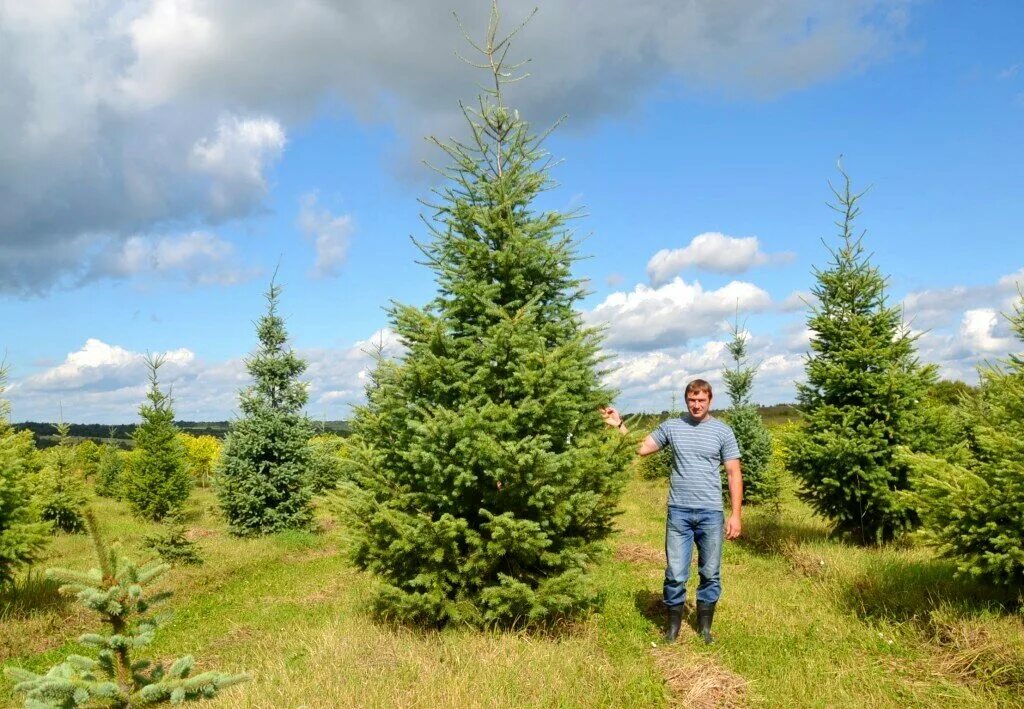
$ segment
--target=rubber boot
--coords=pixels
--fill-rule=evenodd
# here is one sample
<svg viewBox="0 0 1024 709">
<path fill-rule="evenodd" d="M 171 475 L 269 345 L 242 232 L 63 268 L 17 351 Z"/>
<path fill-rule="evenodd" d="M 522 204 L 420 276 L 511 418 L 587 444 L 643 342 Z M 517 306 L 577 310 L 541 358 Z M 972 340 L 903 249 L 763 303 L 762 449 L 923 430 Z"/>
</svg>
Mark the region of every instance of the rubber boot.
<svg viewBox="0 0 1024 709">
<path fill-rule="evenodd" d="M 696 606 L 697 618 L 698 632 L 706 644 L 710 644 L 714 642 L 711 632 L 711 628 L 715 609 L 715 603 L 706 603 L 698 601 Z"/>
<path fill-rule="evenodd" d="M 684 605 L 668 606 L 668 625 L 665 635 L 665 639 L 669 642 L 674 642 L 679 634 L 683 619 Z"/>
</svg>

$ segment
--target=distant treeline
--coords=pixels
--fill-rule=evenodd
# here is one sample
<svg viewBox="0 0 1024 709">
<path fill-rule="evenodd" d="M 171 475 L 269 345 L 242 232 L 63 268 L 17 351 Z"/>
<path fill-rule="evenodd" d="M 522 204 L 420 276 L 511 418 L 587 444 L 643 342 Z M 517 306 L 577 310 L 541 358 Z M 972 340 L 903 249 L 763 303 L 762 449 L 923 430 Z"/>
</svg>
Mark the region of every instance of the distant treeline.
<svg viewBox="0 0 1024 709">
<path fill-rule="evenodd" d="M 776 404 L 768 406 L 758 406 L 757 409 L 767 426 L 772 427 L 798 418 L 799 414 L 795 404 Z M 673 412 L 664 410 L 658 413 L 640 412 L 625 415 L 634 428 L 651 429 L 669 417 L 682 415 L 683 411 Z M 727 414 L 727 410 L 712 410 L 712 416 L 722 416 Z"/>
<path fill-rule="evenodd" d="M 104 424 L 73 424 L 69 425 L 69 437 L 73 440 L 91 440 L 97 443 L 114 442 L 129 448 L 137 424 L 108 425 Z M 228 433 L 230 422 L 226 421 L 200 422 L 186 421 L 176 421 L 175 424 L 181 431 L 195 436 L 208 435 L 221 439 Z M 56 429 L 54 423 L 30 421 L 12 424 L 14 430 L 28 430 L 32 432 L 38 448 L 46 448 L 54 444 Z M 347 421 L 314 421 L 314 430 L 334 433 L 345 437 L 352 431 Z"/>
</svg>

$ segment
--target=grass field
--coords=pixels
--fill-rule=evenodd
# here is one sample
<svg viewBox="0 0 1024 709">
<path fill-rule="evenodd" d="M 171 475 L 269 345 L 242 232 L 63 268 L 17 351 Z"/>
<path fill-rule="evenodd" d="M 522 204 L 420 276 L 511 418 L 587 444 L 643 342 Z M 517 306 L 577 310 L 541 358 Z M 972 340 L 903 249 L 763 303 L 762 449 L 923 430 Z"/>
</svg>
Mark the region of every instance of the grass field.
<svg viewBox="0 0 1024 709">
<path fill-rule="evenodd" d="M 757 508 L 746 511 L 744 539 L 727 545 L 723 570 L 725 592 L 715 619 L 716 644 L 706 648 L 686 628 L 680 642 L 668 647 L 660 639 L 664 491 L 661 483 L 634 480 L 626 490 L 618 532 L 596 574 L 607 598 L 601 613 L 545 633 L 481 631 L 463 628 L 429 632 L 374 623 L 365 608 L 374 581 L 345 562 L 343 531 L 321 512 L 322 533 L 295 533 L 244 541 L 227 536 L 209 491 L 194 492 L 188 525 L 206 561 L 202 566 L 174 568 L 161 583 L 174 591 L 172 620 L 160 630 L 148 656 L 166 660 L 190 652 L 202 668 L 251 672 L 254 681 L 228 690 L 215 706 L 283 707 L 402 706 L 418 707 L 577 706 L 1024 706 L 1024 617 L 1013 601 L 982 585 L 954 580 L 951 566 L 920 547 L 864 549 L 830 539 L 823 524 L 789 494 L 780 520 Z M 43 585 L 22 580 L 20 592 L 0 597 L 0 662 L 40 670 L 79 646 L 67 640 L 95 627 L 93 619 Z M 98 499 L 95 505 L 109 537 L 137 559 L 145 558 L 140 539 L 154 528 L 133 519 L 120 504 Z M 91 549 L 85 536 L 58 536 L 45 564 L 84 568 L 92 566 Z M 19 705 L 6 678 L 0 678 L 0 704 Z"/>
</svg>

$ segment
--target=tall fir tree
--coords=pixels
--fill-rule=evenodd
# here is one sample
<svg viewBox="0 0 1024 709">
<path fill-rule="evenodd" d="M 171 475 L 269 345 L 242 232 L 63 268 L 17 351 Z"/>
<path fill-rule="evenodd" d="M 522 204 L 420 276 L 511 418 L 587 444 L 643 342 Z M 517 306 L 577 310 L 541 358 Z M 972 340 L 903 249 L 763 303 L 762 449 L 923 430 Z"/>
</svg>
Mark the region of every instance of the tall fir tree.
<svg viewBox="0 0 1024 709">
<path fill-rule="evenodd" d="M 0 398 L 0 588 L 11 581 L 17 569 L 36 560 L 48 542 L 50 525 L 39 519 L 37 511 L 32 505 L 29 481 L 31 470 L 31 459 L 36 454 L 31 431 L 14 432 L 9 422 L 9 404 L 5 399 Z M 6 389 L 7 371 L 0 363 L 0 397 Z"/>
<path fill-rule="evenodd" d="M 751 392 L 758 367 L 749 364 L 747 350 L 748 334 L 741 330 L 738 322 L 732 327 L 732 338 L 726 347 L 734 363 L 731 368 L 725 368 L 722 375 L 732 404 L 728 416 L 728 421 L 735 434 L 741 453 L 744 499 L 753 502 L 765 501 L 778 491 L 778 486 L 767 479 L 770 474 L 769 467 L 772 455 L 772 438 L 756 406 L 752 403 Z"/>
<path fill-rule="evenodd" d="M 224 443 L 216 483 L 221 506 L 234 533 L 238 535 L 255 535 L 308 527 L 312 520 L 311 493 L 307 472 L 310 465 L 309 441 L 313 429 L 303 409 L 308 399 L 307 384 L 298 379 L 308 366 L 288 345 L 284 321 L 278 313 L 278 301 L 282 288 L 272 281 L 266 296 L 268 306 L 266 314 L 257 322 L 258 350 L 245 363 L 254 383 L 240 393 L 241 418 L 233 422 Z"/>
<path fill-rule="evenodd" d="M 980 369 L 981 386 L 975 396 L 965 391 L 957 403 L 958 419 L 966 424 L 965 436 L 959 444 L 944 451 L 942 456 L 919 454 L 907 456 L 914 470 L 915 493 L 912 497 L 921 515 L 924 535 L 939 547 L 943 554 L 956 560 L 959 574 L 979 577 L 1020 590 L 1024 588 L 1024 352 L 1010 355 L 1004 363 L 984 366 Z M 1008 319 L 1017 338 L 1024 344 L 1024 301 L 1022 297 Z"/>
<path fill-rule="evenodd" d="M 805 427 L 790 443 L 790 468 L 803 483 L 802 493 L 818 513 L 832 520 L 838 529 L 861 543 L 883 542 L 916 525 L 917 513 L 902 492 L 908 489 L 908 466 L 895 454 L 899 445 L 918 450 L 928 449 L 929 409 L 920 405 L 936 378 L 934 367 L 920 364 L 916 356 L 914 338 L 906 331 L 899 308 L 888 304 L 885 278 L 871 261 L 863 246 L 863 233 L 855 234 L 854 223 L 860 212 L 858 204 L 864 193 L 852 192 L 850 179 L 841 169 L 843 189 L 831 188 L 837 203 L 829 205 L 840 214 L 838 247 L 829 249 L 833 260 L 826 269 L 813 271 L 817 281 L 812 291 L 815 298 L 808 320 L 811 335 L 805 382 L 797 386 Z"/>
<path fill-rule="evenodd" d="M 139 412 L 142 421 L 133 434 L 135 453 L 133 463 L 128 474 L 122 475 L 121 492 L 137 514 L 145 519 L 157 521 L 182 509 L 191 491 L 192 483 L 185 466 L 185 452 L 174 423 L 174 416 L 171 396 L 160 389 L 157 370 L 166 362 L 164 356 L 148 356 L 146 362 L 149 373 L 149 388 L 146 402 L 140 405 Z"/>
<path fill-rule="evenodd" d="M 398 360 L 380 360 L 367 389 L 367 404 L 356 411 L 343 510 L 355 537 L 354 558 L 358 565 L 375 573 L 382 582 L 376 608 L 382 615 L 417 624 L 440 625 L 450 622 L 508 625 L 541 624 L 590 609 L 599 599 L 586 569 L 611 529 L 632 446 L 627 439 L 605 430 L 598 410 L 614 395 L 600 383 L 599 332 L 585 326 L 575 307 L 586 292 L 572 273 L 577 248 L 564 213 L 535 211 L 534 200 L 550 186 L 547 155 L 525 121 L 503 103 L 502 87 L 514 78 L 506 60 L 511 35 L 498 38 L 498 13 L 493 5 L 486 41 L 479 49 L 492 73 L 493 88 L 480 97 L 477 109 L 463 108 L 471 130 L 469 142 L 437 143 L 453 161 L 427 224 L 433 239 L 420 247 L 436 279 L 439 294 L 423 309 L 395 304 L 389 314 L 406 353 Z"/>
</svg>

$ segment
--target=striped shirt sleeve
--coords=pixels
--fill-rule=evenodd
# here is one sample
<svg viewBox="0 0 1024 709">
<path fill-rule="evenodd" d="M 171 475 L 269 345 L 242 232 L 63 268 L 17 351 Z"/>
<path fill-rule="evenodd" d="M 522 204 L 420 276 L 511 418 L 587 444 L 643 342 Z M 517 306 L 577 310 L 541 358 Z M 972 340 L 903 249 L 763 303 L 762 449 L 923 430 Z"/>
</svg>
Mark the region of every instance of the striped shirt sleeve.
<svg viewBox="0 0 1024 709">
<path fill-rule="evenodd" d="M 664 448 L 669 443 L 670 439 L 664 427 L 664 423 L 662 423 L 651 432 L 651 436 L 660 449 Z"/>
<path fill-rule="evenodd" d="M 721 458 L 724 464 L 725 461 L 740 459 L 741 455 L 737 440 L 731 428 L 726 427 L 722 442 L 721 451 Z"/>
</svg>

